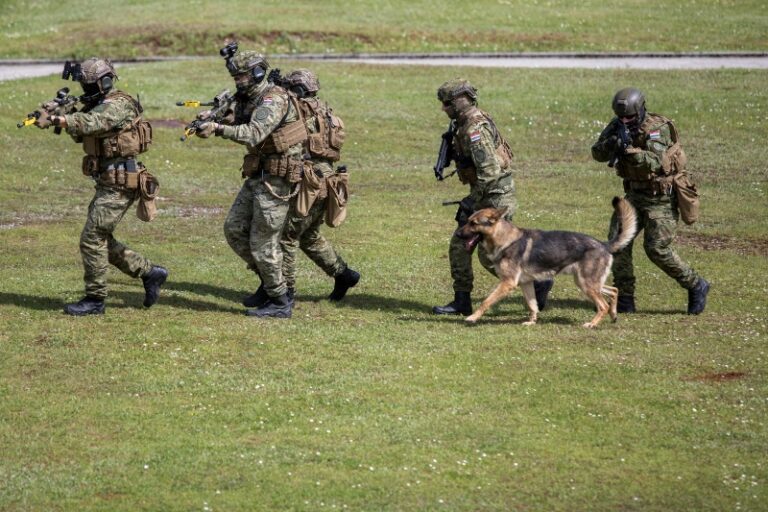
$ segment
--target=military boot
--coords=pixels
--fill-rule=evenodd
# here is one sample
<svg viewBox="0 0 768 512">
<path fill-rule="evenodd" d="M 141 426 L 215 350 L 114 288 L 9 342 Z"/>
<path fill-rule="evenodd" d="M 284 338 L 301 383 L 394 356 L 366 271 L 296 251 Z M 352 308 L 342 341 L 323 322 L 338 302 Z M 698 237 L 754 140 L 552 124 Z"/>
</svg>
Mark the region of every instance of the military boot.
<svg viewBox="0 0 768 512">
<path fill-rule="evenodd" d="M 335 276 L 335 281 L 334 288 L 328 297 L 329 300 L 334 301 L 339 301 L 343 299 L 349 288 L 353 287 L 357 284 L 361 277 L 359 273 L 347 267 L 343 272 Z"/>
<path fill-rule="evenodd" d="M 262 318 L 290 318 L 292 313 L 292 303 L 286 294 L 276 297 L 270 297 L 267 303 L 258 309 L 248 309 L 245 314 L 248 316 L 252 316 Z"/>
<path fill-rule="evenodd" d="M 255 293 L 243 299 L 242 303 L 245 307 L 250 308 L 259 308 L 265 305 L 268 301 L 269 297 L 264 289 L 263 284 L 258 287 Z"/>
<path fill-rule="evenodd" d="M 619 295 L 617 299 L 617 313 L 635 313 L 636 311 L 634 299 L 634 295 Z"/>
<path fill-rule="evenodd" d="M 145 297 L 143 305 L 148 308 L 155 304 L 159 297 L 161 287 L 168 277 L 168 272 L 164 267 L 158 266 L 153 266 L 148 273 L 143 276 L 142 278 L 145 291 Z"/>
<path fill-rule="evenodd" d="M 464 292 L 456 291 L 454 300 L 446 305 L 444 306 L 434 306 L 432 310 L 434 314 L 441 315 L 458 314 L 467 316 L 471 314 L 472 310 L 471 301 L 471 296 L 470 292 Z"/>
<path fill-rule="evenodd" d="M 550 291 L 553 286 L 554 281 L 551 279 L 541 281 L 534 281 L 534 286 L 535 294 L 537 305 L 539 311 L 543 311 L 546 306 L 548 295 Z"/>
<path fill-rule="evenodd" d="M 104 299 L 94 297 L 86 296 L 76 303 L 67 304 L 64 309 L 64 313 L 74 316 L 83 316 L 93 314 L 104 314 L 105 308 Z"/>
<path fill-rule="evenodd" d="M 688 304 L 687 313 L 691 315 L 698 315 L 704 311 L 706 304 L 706 300 L 710 287 L 710 283 L 702 278 L 699 278 L 694 288 L 688 290 Z"/>
<path fill-rule="evenodd" d="M 295 301 L 295 290 L 296 289 L 288 287 L 287 290 L 286 294 L 288 298 L 291 305 L 292 306 L 294 305 Z"/>
</svg>

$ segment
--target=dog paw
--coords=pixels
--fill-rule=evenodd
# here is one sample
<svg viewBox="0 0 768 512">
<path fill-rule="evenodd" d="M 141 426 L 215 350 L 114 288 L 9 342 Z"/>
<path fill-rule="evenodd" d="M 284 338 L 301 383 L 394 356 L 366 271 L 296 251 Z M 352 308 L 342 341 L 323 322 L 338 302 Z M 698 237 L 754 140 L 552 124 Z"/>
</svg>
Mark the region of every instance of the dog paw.
<svg viewBox="0 0 768 512">
<path fill-rule="evenodd" d="M 479 317 L 474 316 L 476 315 L 472 315 L 465 318 L 465 322 L 469 324 L 475 324 L 477 321 Z"/>
<path fill-rule="evenodd" d="M 588 323 L 584 323 L 582 326 L 586 328 L 591 329 L 596 327 L 596 324 L 592 322 L 586 322 Z"/>
<path fill-rule="evenodd" d="M 523 322 L 522 321 L 522 325 L 529 326 L 536 325 L 537 322 L 535 321 L 529 321 L 531 320 Z"/>
</svg>

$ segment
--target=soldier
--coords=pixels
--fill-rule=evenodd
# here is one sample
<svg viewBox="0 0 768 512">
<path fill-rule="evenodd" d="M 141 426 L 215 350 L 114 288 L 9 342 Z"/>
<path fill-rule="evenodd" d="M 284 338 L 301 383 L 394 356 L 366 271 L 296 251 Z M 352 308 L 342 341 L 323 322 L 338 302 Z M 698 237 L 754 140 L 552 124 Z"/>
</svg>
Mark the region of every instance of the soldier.
<svg viewBox="0 0 768 512">
<path fill-rule="evenodd" d="M 638 231 L 644 230 L 643 246 L 649 259 L 688 291 L 688 314 L 698 314 L 704 311 L 710 284 L 681 259 L 672 248 L 679 215 L 671 178 L 675 173 L 684 171 L 686 160 L 679 143 L 676 129 L 672 121 L 660 115 L 647 112 L 643 93 L 636 88 L 626 88 L 616 92 L 611 105 L 616 116 L 602 132 L 591 150 L 594 160 L 614 166 L 618 176 L 622 178 L 626 197 L 637 211 Z M 615 255 L 613 263 L 614 286 L 619 289 L 617 312 L 635 313 L 635 280 L 632 258 L 632 243 Z M 611 220 L 610 230 L 611 236 L 619 229 L 615 214 Z"/>
<path fill-rule="evenodd" d="M 283 250 L 283 273 L 287 283 L 289 296 L 293 298 L 295 292 L 296 254 L 298 247 L 329 276 L 334 278 L 334 287 L 328 298 L 333 301 L 341 301 L 349 289 L 358 283 L 361 275 L 349 267 L 320 232 L 326 214 L 328 190 L 332 186 L 335 175 L 333 164 L 340 159 L 340 152 L 344 137 L 344 125 L 328 105 L 316 98 L 320 85 L 315 74 L 304 68 L 289 73 L 281 82 L 300 99 L 299 104 L 309 135 L 306 149 L 311 159 L 311 166 L 305 166 L 302 186 L 307 195 L 299 194 L 292 200 L 288 218 L 281 242 Z M 339 169 L 339 177 L 346 178 L 343 167 Z M 306 197 L 312 198 L 305 202 L 300 200 Z"/>
<path fill-rule="evenodd" d="M 253 51 L 241 51 L 227 57 L 227 68 L 237 87 L 231 122 L 222 123 L 208 122 L 201 124 L 196 134 L 204 138 L 214 135 L 245 145 L 247 150 L 242 167 L 242 173 L 245 181 L 227 216 L 224 227 L 225 236 L 231 247 L 261 279 L 260 290 L 243 300 L 244 305 L 256 308 L 246 310 L 246 315 L 260 317 L 291 318 L 292 307 L 282 269 L 283 259 L 280 239 L 289 209 L 289 202 L 293 187 L 300 179 L 303 162 L 303 145 L 307 138 L 306 128 L 301 121 L 298 100 L 281 87 L 270 83 L 266 78 L 269 65 L 263 56 Z"/>
<path fill-rule="evenodd" d="M 169 274 L 165 268 L 155 265 L 114 238 L 113 233 L 128 209 L 140 195 L 138 176 L 147 170 L 136 158 L 138 154 L 145 152 L 151 141 L 151 129 L 142 116 L 143 110 L 139 102 L 127 94 L 114 88 L 114 83 L 118 78 L 110 60 L 94 57 L 70 68 L 70 62 L 64 70 L 74 69 L 71 76 L 81 84 L 84 94 L 80 99 L 84 106 L 81 111 L 61 116 L 49 116 L 44 109 L 35 123 L 39 128 L 62 127 L 78 143 L 82 143 L 86 155 L 83 160 L 83 173 L 95 180 L 95 195 L 89 206 L 87 220 L 80 236 L 80 250 L 84 267 L 85 297 L 78 302 L 66 305 L 63 312 L 76 316 L 104 313 L 107 294 L 107 268 L 110 263 L 129 276 L 142 279 L 145 291 L 144 306 L 149 308 L 158 300 L 160 289 Z"/>
<path fill-rule="evenodd" d="M 508 144 L 499 131 L 490 115 L 477 107 L 477 91 L 467 80 L 456 78 L 441 85 L 437 92 L 437 97 L 442 103 L 442 109 L 454 123 L 453 138 L 453 153 L 455 157 L 458 175 L 461 183 L 470 185 L 470 194 L 461 201 L 456 217 L 459 227 L 465 225 L 469 216 L 475 211 L 490 207 L 499 208 L 508 207 L 507 218 L 510 222 L 517 206 L 511 167 L 512 152 Z M 463 241 L 455 234 L 450 238 L 449 255 L 454 292 L 454 300 L 446 305 L 433 307 L 433 313 L 470 315 L 472 309 L 471 296 L 473 285 L 472 255 L 465 250 Z M 534 282 L 539 310 L 544 308 L 553 281 Z M 490 272 L 495 274 L 492 262 L 481 245 L 477 254 L 481 264 Z"/>
</svg>

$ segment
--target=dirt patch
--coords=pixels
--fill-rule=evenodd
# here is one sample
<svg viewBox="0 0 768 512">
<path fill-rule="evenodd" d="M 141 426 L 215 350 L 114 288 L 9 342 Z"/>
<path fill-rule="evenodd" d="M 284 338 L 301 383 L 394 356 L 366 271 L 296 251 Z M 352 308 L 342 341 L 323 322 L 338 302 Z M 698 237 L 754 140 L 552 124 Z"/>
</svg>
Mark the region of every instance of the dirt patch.
<svg viewBox="0 0 768 512">
<path fill-rule="evenodd" d="M 687 381 L 710 382 L 724 382 L 741 379 L 747 376 L 747 372 L 727 372 L 723 373 L 713 373 L 683 378 L 682 380 Z"/>
<path fill-rule="evenodd" d="M 676 242 L 682 245 L 699 248 L 705 250 L 726 250 L 735 252 L 741 255 L 756 255 L 768 257 L 768 239 L 748 239 L 718 235 L 708 235 L 692 233 L 677 233 Z"/>
</svg>

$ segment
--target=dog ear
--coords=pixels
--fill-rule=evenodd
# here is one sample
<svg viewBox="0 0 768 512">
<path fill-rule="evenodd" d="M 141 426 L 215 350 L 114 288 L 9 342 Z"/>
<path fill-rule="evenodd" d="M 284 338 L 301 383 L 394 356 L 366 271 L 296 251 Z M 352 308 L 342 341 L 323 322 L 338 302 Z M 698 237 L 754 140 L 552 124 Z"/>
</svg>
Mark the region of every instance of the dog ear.
<svg viewBox="0 0 768 512">
<path fill-rule="evenodd" d="M 497 220 L 505 218 L 509 208 L 508 206 L 504 206 L 503 208 L 497 208 L 495 212 L 496 221 Z"/>
</svg>

